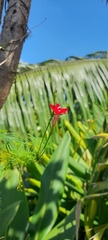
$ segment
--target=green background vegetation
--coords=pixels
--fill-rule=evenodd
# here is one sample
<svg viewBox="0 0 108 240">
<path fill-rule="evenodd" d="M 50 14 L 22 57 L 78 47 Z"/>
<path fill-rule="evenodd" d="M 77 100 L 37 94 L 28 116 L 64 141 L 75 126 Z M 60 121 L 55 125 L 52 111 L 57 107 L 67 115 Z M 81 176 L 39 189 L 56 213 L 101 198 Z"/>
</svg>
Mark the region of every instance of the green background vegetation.
<svg viewBox="0 0 108 240">
<path fill-rule="evenodd" d="M 0 201 L 0 237 L 6 239 L 15 239 L 46 240 L 50 239 L 55 240 L 65 239 L 76 240 L 85 239 L 104 240 L 108 239 L 108 145 L 108 74 L 108 60 L 102 57 L 98 58 L 92 56 L 87 59 L 70 59 L 66 61 L 48 61 L 38 65 L 20 64 L 18 69 L 18 73 L 12 87 L 11 92 L 5 104 L 0 113 Z M 68 107 L 68 113 L 60 118 L 54 129 L 44 154 L 38 160 L 37 157 L 38 148 L 46 127 L 51 115 L 49 104 L 59 103 L 63 107 Z"/>
</svg>

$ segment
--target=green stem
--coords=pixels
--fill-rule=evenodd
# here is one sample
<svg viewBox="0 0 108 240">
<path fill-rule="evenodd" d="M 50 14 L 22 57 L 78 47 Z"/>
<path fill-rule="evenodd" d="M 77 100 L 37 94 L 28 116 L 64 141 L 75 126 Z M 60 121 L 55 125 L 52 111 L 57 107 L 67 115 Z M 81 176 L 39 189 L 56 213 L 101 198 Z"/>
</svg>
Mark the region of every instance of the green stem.
<svg viewBox="0 0 108 240">
<path fill-rule="evenodd" d="M 51 118 L 49 120 L 46 128 L 44 134 L 40 143 L 39 148 L 37 154 L 38 157 L 42 156 L 44 154 L 40 154 L 45 151 L 45 148 L 51 135 L 52 129 L 52 127 L 50 133 L 45 143 L 43 149 L 42 147 L 42 151 L 41 149 L 43 141 L 46 136 L 46 131 L 47 131 L 51 121 L 54 115 L 54 113 L 52 113 Z M 39 155 L 40 150 L 41 152 Z"/>
<path fill-rule="evenodd" d="M 39 158 L 44 154 L 46 146 L 52 133 L 52 129 L 53 131 L 52 127 L 51 130 L 47 139 L 44 145 L 42 150 L 38 156 Z"/>
</svg>

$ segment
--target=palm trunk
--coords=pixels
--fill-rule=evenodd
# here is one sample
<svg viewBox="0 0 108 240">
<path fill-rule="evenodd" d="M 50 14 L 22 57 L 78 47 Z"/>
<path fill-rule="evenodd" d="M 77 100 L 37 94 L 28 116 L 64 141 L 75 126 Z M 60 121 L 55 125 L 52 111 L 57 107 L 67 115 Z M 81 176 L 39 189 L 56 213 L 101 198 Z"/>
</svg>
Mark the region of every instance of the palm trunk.
<svg viewBox="0 0 108 240">
<path fill-rule="evenodd" d="M 30 10 L 31 0 L 8 0 L 8 8 L 5 16 L 2 30 L 0 38 L 0 109 L 1 109 L 8 96 L 16 73 L 20 57 L 20 56 L 24 41 L 27 36 L 27 23 Z"/>
</svg>

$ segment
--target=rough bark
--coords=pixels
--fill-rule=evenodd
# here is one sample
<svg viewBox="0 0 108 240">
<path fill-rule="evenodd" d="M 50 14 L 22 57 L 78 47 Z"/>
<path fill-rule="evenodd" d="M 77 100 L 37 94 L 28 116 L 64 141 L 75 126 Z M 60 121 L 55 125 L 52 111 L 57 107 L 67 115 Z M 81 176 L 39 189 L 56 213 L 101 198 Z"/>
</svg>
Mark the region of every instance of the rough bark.
<svg viewBox="0 0 108 240">
<path fill-rule="evenodd" d="M 0 25 L 1 23 L 2 13 L 4 2 L 4 0 L 0 0 Z"/>
<path fill-rule="evenodd" d="M 8 0 L 8 8 L 5 15 L 3 26 L 0 38 L 0 109 L 1 109 L 8 96 L 16 73 L 21 52 L 24 41 L 27 36 L 27 23 L 30 9 L 31 1 L 32 0 Z"/>
</svg>

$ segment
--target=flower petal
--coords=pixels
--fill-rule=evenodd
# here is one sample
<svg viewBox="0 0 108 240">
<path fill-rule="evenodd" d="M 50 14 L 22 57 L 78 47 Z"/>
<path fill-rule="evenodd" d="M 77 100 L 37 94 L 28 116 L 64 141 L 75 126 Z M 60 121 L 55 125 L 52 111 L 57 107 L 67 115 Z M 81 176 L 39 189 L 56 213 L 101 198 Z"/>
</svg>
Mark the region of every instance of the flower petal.
<svg viewBox="0 0 108 240">
<path fill-rule="evenodd" d="M 56 103 L 58 104 L 54 105 L 50 104 L 50 107 L 56 115 L 66 114 L 66 113 L 68 110 L 68 108 L 61 108 L 60 104 Z"/>
</svg>

